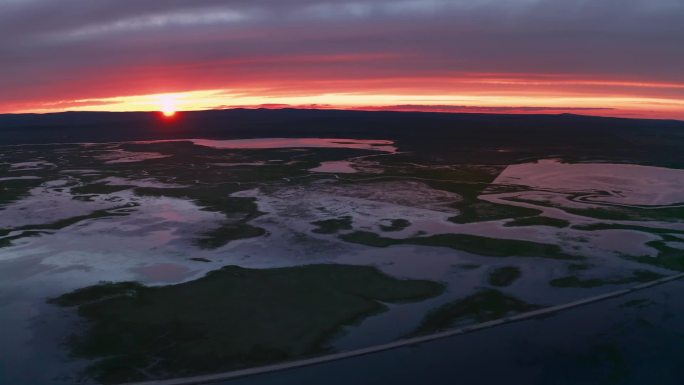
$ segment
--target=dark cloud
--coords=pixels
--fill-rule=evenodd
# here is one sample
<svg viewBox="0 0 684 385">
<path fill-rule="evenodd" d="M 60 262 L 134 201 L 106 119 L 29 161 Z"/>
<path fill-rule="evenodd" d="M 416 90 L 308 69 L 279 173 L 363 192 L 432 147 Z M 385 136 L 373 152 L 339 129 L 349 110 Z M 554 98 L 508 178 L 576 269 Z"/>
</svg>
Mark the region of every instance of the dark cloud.
<svg viewBox="0 0 684 385">
<path fill-rule="evenodd" d="M 0 85 L 0 105 L 36 100 L 65 100 L 195 89 L 227 89 L 266 86 L 324 90 L 341 82 L 385 79 L 400 82 L 405 79 L 461 78 L 473 73 L 504 77 L 513 74 L 521 78 L 543 75 L 558 76 L 563 80 L 571 79 L 674 83 L 672 87 L 627 86 L 619 90 L 608 89 L 616 95 L 648 94 L 682 97 L 684 80 L 684 3 L 680 0 L 584 0 L 574 1 L 540 0 L 367 0 L 363 1 L 265 0 L 158 0 L 136 1 L 104 0 L 6 0 L 0 3 Z M 601 92 L 601 86 L 593 85 L 592 92 Z"/>
</svg>

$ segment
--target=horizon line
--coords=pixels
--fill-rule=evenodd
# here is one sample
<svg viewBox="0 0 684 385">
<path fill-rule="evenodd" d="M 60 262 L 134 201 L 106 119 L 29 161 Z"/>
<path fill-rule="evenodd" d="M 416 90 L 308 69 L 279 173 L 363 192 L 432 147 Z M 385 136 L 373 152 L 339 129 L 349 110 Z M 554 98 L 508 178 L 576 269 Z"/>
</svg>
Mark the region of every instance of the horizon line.
<svg viewBox="0 0 684 385">
<path fill-rule="evenodd" d="M 235 107 L 183 110 L 177 110 L 176 114 L 228 111 L 282 111 L 286 110 L 305 111 L 323 111 L 379 113 L 385 112 L 396 113 L 410 113 L 452 115 L 482 115 L 505 116 L 572 116 L 609 119 L 644 120 L 680 122 L 684 124 L 684 119 L 649 117 L 633 117 L 614 115 L 598 115 L 569 112 L 558 112 L 565 109 L 546 108 L 542 107 L 504 107 L 508 110 L 513 110 L 517 112 L 473 111 L 446 111 L 423 109 L 394 109 L 374 106 L 369 108 L 357 107 L 350 108 L 338 107 L 324 107 L 288 106 L 270 107 L 262 106 L 233 106 Z M 36 112 L 0 112 L 0 116 L 37 115 L 42 116 L 64 114 L 99 114 L 103 113 L 116 114 L 132 114 L 136 113 L 155 114 L 160 114 L 162 111 L 150 110 L 112 111 L 108 110 L 87 111 L 78 110 L 66 110 L 62 111 Z M 588 111 L 595 110 L 615 110 L 611 108 L 568 108 L 568 110 Z M 519 111 L 530 108 L 529 112 Z M 425 107 L 434 107 L 429 105 Z"/>
</svg>

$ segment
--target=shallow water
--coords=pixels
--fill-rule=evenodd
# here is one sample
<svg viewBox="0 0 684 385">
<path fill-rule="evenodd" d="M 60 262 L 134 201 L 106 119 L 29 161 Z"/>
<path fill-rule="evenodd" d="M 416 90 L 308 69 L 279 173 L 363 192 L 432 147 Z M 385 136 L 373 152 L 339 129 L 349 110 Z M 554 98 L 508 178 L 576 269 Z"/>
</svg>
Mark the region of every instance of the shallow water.
<svg viewBox="0 0 684 385">
<path fill-rule="evenodd" d="M 322 162 L 320 166 L 308 170 L 314 172 L 335 173 L 355 173 L 359 172 L 351 165 L 353 164 L 348 161 L 331 161 L 327 162 Z"/>
<path fill-rule="evenodd" d="M 40 155 L 17 148 L 0 178 L 0 187 L 19 191 L 0 206 L 0 252 L 0 343 L 17 354 L 0 356 L 0 382 L 25 381 L 26 370 L 39 362 L 40 375 L 33 380 L 70 383 L 84 362 L 70 357 L 63 343 L 71 332 L 82 328 L 73 312 L 45 304 L 46 299 L 102 281 L 135 281 L 156 286 L 191 281 L 225 265 L 264 268 L 320 263 L 371 265 L 394 277 L 439 281 L 447 287 L 443 295 L 418 303 L 389 305 L 387 311 L 358 321 L 328 342 L 332 348 L 350 349 L 393 340 L 414 331 L 428 311 L 491 286 L 489 276 L 496 268 L 517 266 L 522 277 L 499 290 L 527 302 L 544 306 L 562 303 L 628 286 L 632 283 L 610 284 L 641 269 L 665 275 L 674 271 L 656 261 L 661 252 L 658 241 L 677 251 L 683 248 L 684 219 L 668 212 L 632 211 L 615 218 L 584 210 L 655 207 L 675 210 L 684 200 L 684 175 L 681 170 L 629 164 L 587 163 L 570 164 L 547 160 L 497 167 L 473 165 L 424 164 L 394 160 L 397 149 L 392 141 L 307 138 L 276 138 L 268 139 L 163 141 L 53 146 L 51 153 Z M 437 245 L 401 244 L 378 247 L 346 241 L 342 237 L 360 231 L 376 234 L 384 239 L 401 241 L 443 234 L 475 236 L 482 240 L 467 250 Z M 555 259 L 542 256 L 493 256 L 477 252 L 482 242 L 494 243 L 498 240 L 526 241 L 558 246 L 561 251 L 582 260 Z M 202 247 L 198 240 L 227 223 L 248 224 L 264 230 L 263 235 L 228 240 L 213 247 Z M 568 222 L 562 227 L 543 224 L 513 225 L 519 208 L 534 208 L 541 212 L 523 217 L 545 217 Z M 568 277 L 600 282 L 592 287 L 560 287 L 550 284 L 551 280 Z M 318 222 L 349 218 L 350 226 L 315 232 Z M 471 221 L 459 222 L 473 206 L 487 205 Z M 406 220 L 406 226 L 390 227 L 394 220 Z M 63 322 L 48 322 L 57 313 Z"/>
<path fill-rule="evenodd" d="M 299 383 L 353 384 L 362 383 L 371 385 L 428 383 L 441 385 L 453 384 L 455 380 L 462 384 L 496 385 L 513 382 L 537 385 L 606 384 L 637 385 L 653 383 L 664 385 L 681 385 L 682 375 L 680 357 L 684 353 L 681 342 L 684 308 L 684 302 L 678 293 L 684 288 L 683 282 L 673 282 L 669 284 L 538 319 L 534 319 L 399 349 L 285 371 L 247 377 L 218 383 L 225 385 L 275 385 Z"/>
<path fill-rule="evenodd" d="M 684 204 L 684 170 L 630 164 L 586 163 L 569 164 L 553 160 L 542 160 L 535 163 L 509 165 L 493 182 L 502 185 L 519 185 L 541 190 L 548 190 L 578 194 L 582 194 L 582 201 L 589 203 L 607 203 L 629 205 L 646 205 L 650 206 Z"/>
<path fill-rule="evenodd" d="M 190 141 L 196 145 L 220 149 L 265 149 L 288 148 L 338 148 L 361 149 L 388 152 L 392 153 L 397 151 L 391 140 L 369 140 L 347 139 L 313 138 L 256 138 L 253 139 L 213 140 L 209 139 L 183 139 L 174 141 Z M 152 143 L 169 142 L 161 140 L 155 141 L 135 142 L 138 143 Z"/>
</svg>

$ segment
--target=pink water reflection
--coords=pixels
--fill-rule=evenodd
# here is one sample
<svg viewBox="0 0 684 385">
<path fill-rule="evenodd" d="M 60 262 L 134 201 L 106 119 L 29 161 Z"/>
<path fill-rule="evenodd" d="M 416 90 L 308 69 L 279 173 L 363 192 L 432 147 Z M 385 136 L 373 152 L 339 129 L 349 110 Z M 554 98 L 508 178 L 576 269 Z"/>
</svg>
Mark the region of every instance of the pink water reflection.
<svg viewBox="0 0 684 385">
<path fill-rule="evenodd" d="M 220 140 L 204 139 L 191 139 L 171 140 L 174 141 L 190 141 L 196 145 L 220 149 L 261 149 L 284 148 L 341 148 L 362 149 L 393 153 L 397 151 L 393 141 L 389 140 L 377 140 L 371 139 L 367 140 L 351 139 L 315 138 L 255 138 L 251 139 Z M 171 141 L 147 141 L 138 143 L 148 143 L 169 142 Z"/>
</svg>

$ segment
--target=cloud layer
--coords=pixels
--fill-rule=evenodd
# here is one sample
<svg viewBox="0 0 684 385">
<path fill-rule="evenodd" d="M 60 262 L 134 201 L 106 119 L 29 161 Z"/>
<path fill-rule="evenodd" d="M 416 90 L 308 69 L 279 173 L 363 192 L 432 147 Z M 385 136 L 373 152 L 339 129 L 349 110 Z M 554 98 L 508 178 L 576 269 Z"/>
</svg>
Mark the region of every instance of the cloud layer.
<svg viewBox="0 0 684 385">
<path fill-rule="evenodd" d="M 233 94 L 267 97 L 308 96 L 337 93 L 429 95 L 459 95 L 622 98 L 684 109 L 676 103 L 684 98 L 684 2 L 677 0 L 588 0 L 568 1 L 546 0 L 366 0 L 362 1 L 266 0 L 155 0 L 123 2 L 116 0 L 6 0 L 0 3 L 0 85 L 0 111 L 38 108 L 43 104 L 147 94 L 221 89 Z"/>
</svg>

